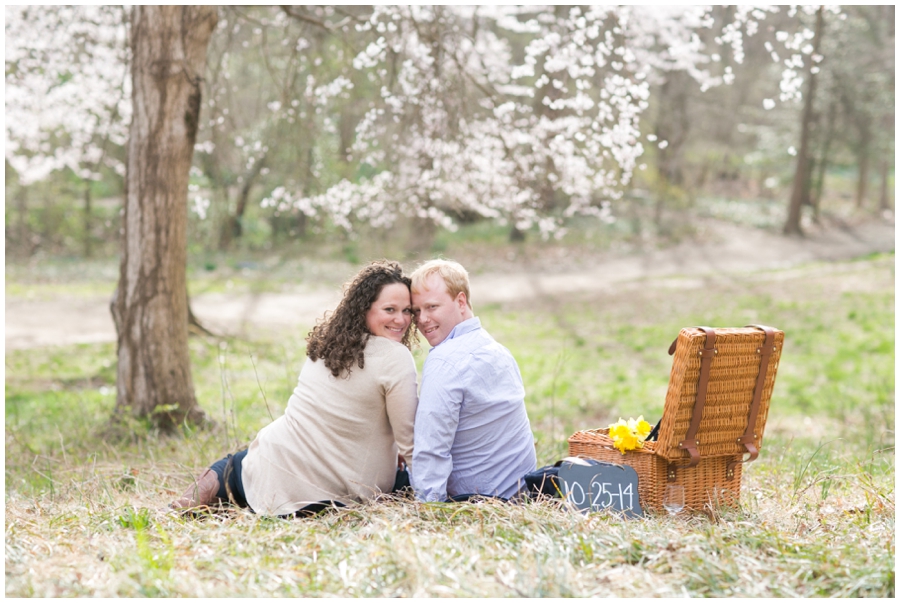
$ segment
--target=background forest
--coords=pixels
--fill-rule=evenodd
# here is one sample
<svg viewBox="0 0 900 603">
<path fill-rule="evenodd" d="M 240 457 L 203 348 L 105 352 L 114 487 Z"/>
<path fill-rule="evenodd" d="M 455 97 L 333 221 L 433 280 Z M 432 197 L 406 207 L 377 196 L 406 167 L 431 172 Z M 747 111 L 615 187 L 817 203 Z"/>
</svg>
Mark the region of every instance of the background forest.
<svg viewBox="0 0 900 603">
<path fill-rule="evenodd" d="M 894 6 L 414 6 L 30 6 L 6 7 L 6 116 L 5 591 L 6 596 L 230 596 L 766 596 L 895 597 Z M 683 326 L 769 324 L 785 330 L 785 342 L 760 458 L 745 466 L 739 507 L 629 521 L 606 513 L 574 514 L 561 502 L 424 504 L 392 496 L 305 520 L 270 518 L 235 509 L 189 518 L 166 509 L 209 462 L 242 448 L 283 410 L 306 356 L 304 336 L 362 264 L 384 256 L 412 267 L 435 256 L 459 260 L 471 271 L 475 310 L 492 335 L 513 353 L 522 372 L 539 467 L 567 456 L 570 434 L 641 414 L 654 423 L 662 412 L 672 361 L 665 350 Z M 165 327 L 129 338 L 111 327 L 127 308 L 121 292 L 135 282 L 154 292 L 160 282 L 128 281 L 141 261 L 160 270 L 135 271 L 179 283 L 167 291 L 178 311 L 130 323 Z M 121 359 L 131 353 L 167 359 L 169 347 L 183 349 L 172 365 L 182 367 L 178 395 L 134 402 Z M 176 137 L 147 127 L 154 117 L 187 127 L 188 151 L 172 178 L 154 178 L 175 204 L 164 207 L 146 193 L 147 151 Z M 186 74 L 192 91 L 170 116 L 153 92 Z M 184 226 L 177 243 L 152 247 L 157 232 Z M 428 350 L 423 343 L 413 354 L 420 371 Z M 190 34 L 170 39 L 174 21 Z M 186 55 L 166 63 L 173 48 Z"/>
<path fill-rule="evenodd" d="M 643 141 L 633 177 L 605 198 L 589 191 L 585 205 L 604 209 L 591 223 L 598 240 L 634 237 L 657 241 L 691 235 L 692 214 L 726 216 L 774 229 L 786 227 L 800 150 L 805 152 L 806 176 L 801 181 L 799 224 L 893 210 L 894 14 L 893 6 L 849 6 L 838 14 L 823 10 L 820 35 L 815 37 L 816 7 L 770 14 L 734 45 L 716 38 L 716 28 L 696 28 L 714 60 L 684 68 L 669 64 L 653 72 L 646 90 L 646 107 L 634 125 Z M 538 233 L 537 221 L 517 212 L 433 186 L 426 202 L 404 208 L 397 221 L 336 206 L 341 183 L 358 185 L 382 171 L 401 173 L 408 156 L 395 150 L 396 130 L 359 127 L 382 97 L 386 80 L 406 75 L 396 63 L 362 68 L 359 57 L 377 35 L 360 27 L 369 15 L 366 7 L 224 7 L 210 46 L 199 134 L 190 183 L 190 257 L 195 260 L 218 250 L 238 249 L 251 253 L 306 244 L 302 253 L 336 254 L 384 237 L 374 233 L 390 223 L 392 242 L 415 253 L 431 250 L 440 224 L 473 224 L 491 217 L 506 224 L 511 239 Z M 127 77 L 126 13 L 111 6 L 87 15 L 96 24 L 69 31 L 62 54 L 49 61 L 47 44 L 22 46 L 7 56 L 7 82 L 23 88 L 7 98 L 6 253 L 16 260 L 37 256 L 108 257 L 118 254 L 130 83 Z M 484 71 L 496 80 L 525 58 L 538 33 L 513 33 L 485 6 L 467 15 L 444 9 L 418 33 L 423 44 L 432 44 L 442 28 L 495 28 L 499 49 L 483 48 Z M 562 163 L 563 154 L 533 160 L 525 187 L 539 191 L 529 208 L 568 227 L 586 215 L 564 215 L 572 196 L 547 184 L 561 175 Z M 460 71 L 441 84 L 456 119 L 475 119 L 486 93 Z M 393 116 L 396 124 L 431 141 L 424 107 Z M 55 21 L 75 18 L 72 13 L 44 14 L 33 8 L 18 27 L 53 28 Z M 36 89 L 31 80 L 35 64 L 58 71 L 49 91 Z M 732 23 L 737 9 L 725 6 L 711 12 L 722 23 Z M 371 148 L 388 149 L 375 161 L 358 149 L 361 136 Z M 396 189 L 395 196 L 422 194 L 407 181 Z M 582 87 L 581 80 L 563 73 L 559 87 Z M 73 74 L 72 66 L 92 64 L 97 74 Z M 807 109 L 799 93 L 814 78 Z M 569 8 L 552 8 L 555 19 L 567 20 Z M 518 16 L 521 23 L 540 13 L 526 8 Z M 548 106 L 539 96 L 529 100 L 539 109 Z M 520 85 L 541 76 L 535 74 L 515 81 Z M 419 162 L 428 159 L 428 152 L 417 149 Z M 18 33 L 7 20 L 7 38 Z M 40 106 L 41 120 L 27 117 Z"/>
</svg>

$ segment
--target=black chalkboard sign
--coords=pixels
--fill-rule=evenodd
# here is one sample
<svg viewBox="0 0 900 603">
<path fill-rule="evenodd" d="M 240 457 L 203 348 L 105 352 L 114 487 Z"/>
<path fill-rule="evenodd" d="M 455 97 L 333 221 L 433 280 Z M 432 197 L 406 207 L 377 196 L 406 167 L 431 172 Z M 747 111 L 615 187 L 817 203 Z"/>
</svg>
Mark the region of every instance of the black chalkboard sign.
<svg viewBox="0 0 900 603">
<path fill-rule="evenodd" d="M 563 495 L 570 504 L 583 511 L 596 511 L 610 509 L 622 512 L 629 518 L 643 516 L 638 493 L 638 475 L 632 467 L 593 460 L 570 457 L 563 461 L 559 469 L 559 477 Z"/>
</svg>

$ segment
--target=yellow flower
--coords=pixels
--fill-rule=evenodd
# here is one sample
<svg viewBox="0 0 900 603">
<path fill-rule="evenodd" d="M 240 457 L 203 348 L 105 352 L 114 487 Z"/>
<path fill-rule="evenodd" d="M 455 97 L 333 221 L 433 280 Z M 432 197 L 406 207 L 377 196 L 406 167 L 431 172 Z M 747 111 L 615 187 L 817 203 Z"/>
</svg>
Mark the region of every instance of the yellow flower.
<svg viewBox="0 0 900 603">
<path fill-rule="evenodd" d="M 652 427 L 648 422 L 644 420 L 642 415 L 633 423 L 635 423 L 632 429 L 636 434 L 642 443 L 647 437 L 651 433 Z M 632 423 L 630 419 L 629 424 Z"/>
<path fill-rule="evenodd" d="M 618 422 L 609 425 L 609 435 L 613 442 L 614 447 L 624 455 L 626 451 L 638 448 L 642 448 L 644 441 L 647 437 L 652 429 L 649 423 L 645 421 L 642 415 L 636 419 L 630 418 L 627 422 L 620 418 Z"/>
<path fill-rule="evenodd" d="M 637 438 L 627 423 L 621 419 L 616 423 L 609 426 L 609 434 L 615 447 L 624 455 L 626 451 L 634 449 L 637 445 Z"/>
</svg>

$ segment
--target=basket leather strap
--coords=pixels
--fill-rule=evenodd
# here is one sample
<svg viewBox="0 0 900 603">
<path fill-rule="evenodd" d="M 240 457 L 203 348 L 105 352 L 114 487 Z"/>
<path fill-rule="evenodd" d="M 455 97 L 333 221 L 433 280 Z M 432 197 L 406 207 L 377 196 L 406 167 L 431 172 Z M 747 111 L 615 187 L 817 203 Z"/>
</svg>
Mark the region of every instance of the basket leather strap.
<svg viewBox="0 0 900 603">
<path fill-rule="evenodd" d="M 688 468 L 698 464 L 700 460 L 697 437 L 702 417 L 703 410 L 705 403 L 712 361 L 717 352 L 715 348 L 716 335 L 714 328 L 702 327 L 696 327 L 706 334 L 705 346 L 699 352 L 701 363 L 697 395 L 690 424 L 685 438 L 679 445 L 680 449 L 687 450 L 691 458 Z M 674 352 L 675 343 L 669 351 Z"/>
<path fill-rule="evenodd" d="M 774 342 L 775 333 L 773 328 L 763 325 L 746 325 L 750 327 L 760 329 L 765 333 L 765 342 L 756 350 L 760 357 L 760 367 L 749 412 L 747 427 L 742 437 L 738 439 L 738 443 L 742 444 L 750 454 L 750 458 L 745 462 L 751 462 L 758 457 L 759 451 L 756 440 L 757 436 L 754 432 L 761 403 L 770 358 L 775 350 Z"/>
</svg>

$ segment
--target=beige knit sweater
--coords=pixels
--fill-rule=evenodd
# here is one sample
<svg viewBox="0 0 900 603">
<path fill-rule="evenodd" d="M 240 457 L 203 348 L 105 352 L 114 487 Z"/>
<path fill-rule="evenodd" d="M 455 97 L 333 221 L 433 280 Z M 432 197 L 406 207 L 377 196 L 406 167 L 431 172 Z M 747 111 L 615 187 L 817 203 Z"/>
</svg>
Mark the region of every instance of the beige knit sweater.
<svg viewBox="0 0 900 603">
<path fill-rule="evenodd" d="M 417 375 L 412 355 L 406 347 L 387 338 L 371 336 L 366 346 L 364 370 L 355 365 L 349 377 L 333 377 L 322 361 L 306 360 L 284 415 L 262 429 L 250 446 L 242 465 L 242 479 L 247 502 L 255 512 L 268 515 L 288 515 L 308 504 L 328 500 L 337 500 L 344 503 L 372 497 L 380 492 L 390 492 L 395 480 L 398 449 L 411 464 L 413 448 L 413 426 L 417 404 Z"/>
</svg>

